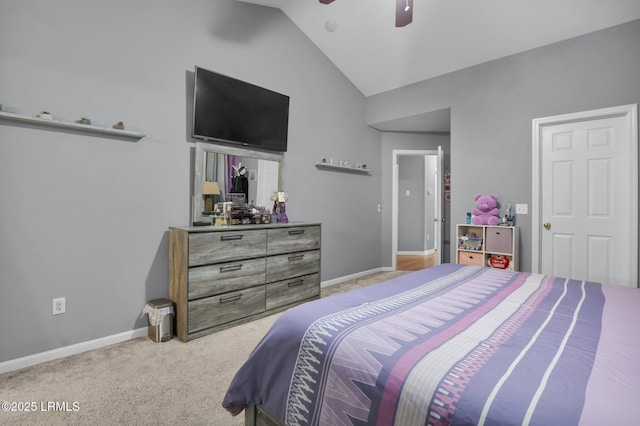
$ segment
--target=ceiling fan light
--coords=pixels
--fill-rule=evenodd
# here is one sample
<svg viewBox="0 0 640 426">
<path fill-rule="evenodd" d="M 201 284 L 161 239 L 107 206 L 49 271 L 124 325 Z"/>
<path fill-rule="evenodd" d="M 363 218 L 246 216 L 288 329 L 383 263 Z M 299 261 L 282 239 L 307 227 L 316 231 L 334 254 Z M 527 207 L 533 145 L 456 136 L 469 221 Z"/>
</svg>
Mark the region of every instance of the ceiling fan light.
<svg viewBox="0 0 640 426">
<path fill-rule="evenodd" d="M 337 22 L 332 20 L 327 20 L 325 23 L 325 29 L 329 32 L 334 32 L 337 28 Z"/>
</svg>

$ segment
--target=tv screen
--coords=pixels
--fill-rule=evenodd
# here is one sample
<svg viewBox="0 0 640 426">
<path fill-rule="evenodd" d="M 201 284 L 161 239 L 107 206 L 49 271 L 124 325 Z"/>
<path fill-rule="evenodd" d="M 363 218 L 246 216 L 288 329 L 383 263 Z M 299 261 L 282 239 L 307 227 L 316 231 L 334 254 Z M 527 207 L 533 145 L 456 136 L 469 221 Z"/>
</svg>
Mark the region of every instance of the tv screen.
<svg viewBox="0 0 640 426">
<path fill-rule="evenodd" d="M 237 144 L 265 150 L 283 152 L 287 149 L 289 101 L 288 96 L 230 77 L 198 67 L 195 67 L 193 128 L 192 133 L 194 138 Z"/>
</svg>

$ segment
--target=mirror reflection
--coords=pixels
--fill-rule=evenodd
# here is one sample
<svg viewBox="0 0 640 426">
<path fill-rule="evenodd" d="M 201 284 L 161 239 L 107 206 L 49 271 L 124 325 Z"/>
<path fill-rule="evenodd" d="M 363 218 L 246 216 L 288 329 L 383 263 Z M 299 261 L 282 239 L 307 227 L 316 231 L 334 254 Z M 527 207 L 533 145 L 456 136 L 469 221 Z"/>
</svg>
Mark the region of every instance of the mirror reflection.
<svg viewBox="0 0 640 426">
<path fill-rule="evenodd" d="M 271 197 L 273 192 L 282 191 L 280 177 L 281 163 L 283 159 L 283 155 L 222 146 L 197 142 L 194 169 L 194 187 L 192 224 L 210 224 L 212 211 L 216 203 L 230 201 L 268 207 L 273 203 Z"/>
</svg>

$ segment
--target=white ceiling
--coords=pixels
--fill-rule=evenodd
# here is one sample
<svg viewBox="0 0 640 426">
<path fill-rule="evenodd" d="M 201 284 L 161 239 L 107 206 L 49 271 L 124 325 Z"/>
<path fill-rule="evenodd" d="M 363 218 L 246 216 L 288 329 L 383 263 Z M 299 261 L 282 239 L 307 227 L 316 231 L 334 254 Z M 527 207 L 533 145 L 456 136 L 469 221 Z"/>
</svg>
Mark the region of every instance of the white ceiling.
<svg viewBox="0 0 640 426">
<path fill-rule="evenodd" d="M 326 6 L 317 0 L 238 0 L 281 9 L 366 97 L 475 65 L 640 18 L 640 0 L 414 0 L 413 22 L 404 28 L 395 28 L 395 0 L 337 0 Z M 371 125 L 381 131 L 424 132 L 450 132 L 450 110 L 446 109 Z M 336 25 L 334 31 L 327 31 L 328 24 Z"/>
<path fill-rule="evenodd" d="M 307 35 L 365 96 L 369 96 L 485 62 L 640 18 L 640 0 L 414 0 L 413 23 L 403 28 L 395 28 L 395 0 L 337 0 L 326 6 L 315 0 L 239 0 L 244 2 L 279 8 Z M 336 29 L 332 33 L 324 27 L 328 21 L 335 23 Z"/>
</svg>

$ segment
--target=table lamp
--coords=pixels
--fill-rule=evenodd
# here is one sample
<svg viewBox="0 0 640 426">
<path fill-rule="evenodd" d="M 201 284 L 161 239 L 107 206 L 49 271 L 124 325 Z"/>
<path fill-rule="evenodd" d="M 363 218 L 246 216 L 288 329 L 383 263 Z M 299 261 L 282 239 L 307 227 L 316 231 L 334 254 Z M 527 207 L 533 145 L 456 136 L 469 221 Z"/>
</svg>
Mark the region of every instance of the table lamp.
<svg viewBox="0 0 640 426">
<path fill-rule="evenodd" d="M 220 195 L 220 191 L 218 183 L 209 181 L 202 181 L 202 193 L 205 199 L 205 203 L 204 212 L 206 214 L 211 214 L 213 209 L 214 200 L 213 195 Z"/>
</svg>

